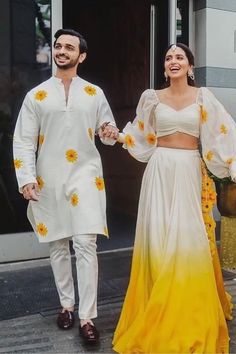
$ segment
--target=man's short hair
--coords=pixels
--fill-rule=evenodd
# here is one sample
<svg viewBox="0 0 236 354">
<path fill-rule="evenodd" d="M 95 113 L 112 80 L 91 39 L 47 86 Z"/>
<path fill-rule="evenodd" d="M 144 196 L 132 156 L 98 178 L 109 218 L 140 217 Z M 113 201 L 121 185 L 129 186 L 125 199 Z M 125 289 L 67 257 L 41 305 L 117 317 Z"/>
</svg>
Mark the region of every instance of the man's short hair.
<svg viewBox="0 0 236 354">
<path fill-rule="evenodd" d="M 69 35 L 74 36 L 79 38 L 80 44 L 79 43 L 80 54 L 85 53 L 87 52 L 88 48 L 87 43 L 83 36 L 78 32 L 72 29 L 60 29 L 54 34 L 55 40 L 53 45 L 54 47 L 56 43 L 58 38 L 62 35 Z"/>
</svg>

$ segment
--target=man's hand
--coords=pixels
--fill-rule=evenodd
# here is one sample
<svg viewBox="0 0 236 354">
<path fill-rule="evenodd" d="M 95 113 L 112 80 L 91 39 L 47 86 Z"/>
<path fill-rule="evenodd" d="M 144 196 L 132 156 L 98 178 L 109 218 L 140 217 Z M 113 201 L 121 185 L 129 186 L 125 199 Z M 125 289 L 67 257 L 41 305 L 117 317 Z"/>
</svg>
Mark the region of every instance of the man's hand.
<svg viewBox="0 0 236 354">
<path fill-rule="evenodd" d="M 119 135 L 119 130 L 118 128 L 114 126 L 109 124 L 110 123 L 104 123 L 100 128 L 98 132 L 100 138 L 110 138 L 116 140 L 118 139 Z"/>
<path fill-rule="evenodd" d="M 37 201 L 39 200 L 39 188 L 37 183 L 31 183 L 27 184 L 22 188 L 23 196 L 26 200 L 30 200 Z"/>
</svg>

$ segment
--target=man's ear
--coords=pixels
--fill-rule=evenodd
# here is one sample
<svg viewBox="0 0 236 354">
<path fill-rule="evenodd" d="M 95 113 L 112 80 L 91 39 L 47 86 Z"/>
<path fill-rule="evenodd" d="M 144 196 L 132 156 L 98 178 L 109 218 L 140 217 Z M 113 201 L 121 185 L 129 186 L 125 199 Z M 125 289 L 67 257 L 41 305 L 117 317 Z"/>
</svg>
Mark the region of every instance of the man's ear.
<svg viewBox="0 0 236 354">
<path fill-rule="evenodd" d="M 80 54 L 79 59 L 79 63 L 81 63 L 86 59 L 87 55 L 87 53 L 83 52 L 85 53 Z"/>
</svg>

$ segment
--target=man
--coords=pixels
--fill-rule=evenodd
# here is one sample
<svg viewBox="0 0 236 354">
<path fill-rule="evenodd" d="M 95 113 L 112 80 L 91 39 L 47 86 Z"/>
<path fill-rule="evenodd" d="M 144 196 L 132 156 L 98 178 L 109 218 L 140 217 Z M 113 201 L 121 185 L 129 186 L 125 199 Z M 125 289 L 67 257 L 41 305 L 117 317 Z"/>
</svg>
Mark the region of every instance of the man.
<svg viewBox="0 0 236 354">
<path fill-rule="evenodd" d="M 97 316 L 97 290 L 98 270 L 96 248 L 97 233 L 108 236 L 105 209 L 105 190 L 100 156 L 94 142 L 94 136 L 97 132 L 104 143 L 113 145 L 118 135 L 113 116 L 107 101 L 101 89 L 77 76 L 77 67 L 86 59 L 87 45 L 85 40 L 81 34 L 73 30 L 60 29 L 56 32 L 53 53 L 53 57 L 57 68 L 55 76 L 44 82 L 27 93 L 17 120 L 14 136 L 14 161 L 19 188 L 25 199 L 29 200 L 27 215 L 40 242 L 49 242 L 51 263 L 62 309 L 58 316 L 57 321 L 58 326 L 63 329 L 70 329 L 74 324 L 74 287 L 71 269 L 71 262 L 68 239 L 72 237 L 76 258 L 79 298 L 79 314 L 80 322 L 79 331 L 85 343 L 98 343 L 99 334 L 92 320 Z"/>
</svg>

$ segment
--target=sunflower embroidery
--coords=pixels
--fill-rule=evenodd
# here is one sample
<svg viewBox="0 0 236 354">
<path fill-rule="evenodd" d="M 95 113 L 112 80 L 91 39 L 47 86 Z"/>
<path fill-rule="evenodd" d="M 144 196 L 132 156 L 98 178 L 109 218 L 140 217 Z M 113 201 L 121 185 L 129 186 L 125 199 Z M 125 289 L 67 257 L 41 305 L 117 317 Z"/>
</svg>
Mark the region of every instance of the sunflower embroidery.
<svg viewBox="0 0 236 354">
<path fill-rule="evenodd" d="M 101 191 L 105 188 L 104 179 L 101 177 L 96 177 L 95 179 L 95 183 L 98 190 Z"/>
<path fill-rule="evenodd" d="M 92 96 L 96 95 L 97 91 L 96 93 L 96 88 L 92 86 L 87 85 L 89 86 L 84 87 L 84 91 L 89 95 Z"/>
<path fill-rule="evenodd" d="M 44 135 L 42 134 L 40 134 L 38 140 L 39 145 L 41 146 L 43 144 L 44 140 Z"/>
<path fill-rule="evenodd" d="M 208 197 L 211 203 L 215 204 L 216 202 L 216 193 L 213 189 L 208 192 Z"/>
<path fill-rule="evenodd" d="M 212 231 L 216 225 L 215 221 L 209 214 L 205 213 L 203 215 L 204 222 L 207 229 L 207 230 Z"/>
<path fill-rule="evenodd" d="M 146 141 L 151 145 L 155 145 L 156 143 L 157 138 L 156 138 L 155 134 L 149 133 L 146 137 Z"/>
<path fill-rule="evenodd" d="M 41 191 L 44 186 L 44 181 L 41 176 L 37 176 L 36 178 L 38 185 L 38 186 Z"/>
<path fill-rule="evenodd" d="M 128 147 L 133 148 L 135 145 L 135 141 L 133 137 L 131 135 L 127 134 L 126 136 L 125 134 L 125 143 Z"/>
<path fill-rule="evenodd" d="M 220 126 L 220 130 L 221 134 L 227 134 L 228 132 L 228 131 L 227 127 L 223 124 Z"/>
<path fill-rule="evenodd" d="M 208 114 L 207 111 L 202 107 L 204 106 L 200 106 L 201 123 L 204 124 L 206 121 L 207 123 L 208 118 Z"/>
<path fill-rule="evenodd" d="M 203 200 L 202 203 L 202 209 L 203 213 L 209 213 L 213 208 L 213 203 L 209 200 Z"/>
<path fill-rule="evenodd" d="M 14 165 L 15 169 L 19 169 L 22 168 L 23 164 L 22 160 L 18 159 L 14 159 Z"/>
<path fill-rule="evenodd" d="M 140 131 L 144 131 L 144 124 L 143 120 L 138 120 L 138 127 Z"/>
<path fill-rule="evenodd" d="M 39 225 L 38 223 L 36 227 L 37 231 L 37 232 L 40 236 L 45 237 L 47 235 L 48 231 L 47 227 L 42 223 L 39 223 Z"/>
<path fill-rule="evenodd" d="M 88 128 L 88 134 L 91 140 L 93 140 L 93 135 L 94 137 L 93 130 L 92 128 Z"/>
<path fill-rule="evenodd" d="M 212 179 L 208 176 L 206 168 L 204 163 L 202 161 L 201 165 L 202 173 L 202 213 L 206 231 L 209 243 L 210 251 L 212 256 L 214 255 L 216 251 L 215 238 L 215 229 L 216 225 L 215 221 L 211 215 L 213 207 L 216 201 L 216 194 L 214 188 L 214 183 Z"/>
<path fill-rule="evenodd" d="M 36 100 L 41 101 L 45 99 L 48 95 L 48 93 L 44 90 L 40 90 L 36 92 L 34 96 Z"/>
<path fill-rule="evenodd" d="M 66 158 L 68 162 L 73 163 L 77 161 L 78 157 L 78 155 L 76 151 L 72 149 L 70 149 L 66 151 Z"/>
<path fill-rule="evenodd" d="M 211 161 L 214 155 L 212 151 L 208 151 L 206 155 L 205 154 L 205 158 L 209 161 Z"/>
<path fill-rule="evenodd" d="M 226 160 L 226 164 L 230 166 L 233 162 L 234 160 L 234 158 L 230 158 Z"/>
<path fill-rule="evenodd" d="M 77 206 L 79 201 L 79 198 L 77 194 L 75 193 L 74 192 L 71 196 L 70 201 L 72 205 L 73 206 Z"/>
</svg>

